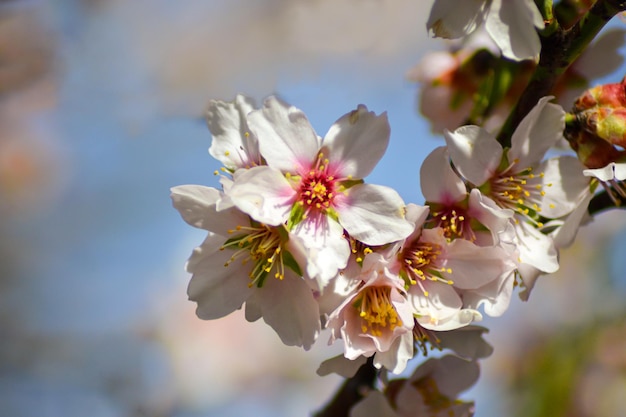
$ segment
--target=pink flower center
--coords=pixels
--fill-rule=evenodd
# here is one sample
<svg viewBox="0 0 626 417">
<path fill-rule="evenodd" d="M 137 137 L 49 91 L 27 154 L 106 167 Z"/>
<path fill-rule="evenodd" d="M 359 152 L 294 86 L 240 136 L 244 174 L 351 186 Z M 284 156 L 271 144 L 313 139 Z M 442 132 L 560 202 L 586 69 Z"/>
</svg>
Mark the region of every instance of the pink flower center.
<svg viewBox="0 0 626 417">
<path fill-rule="evenodd" d="M 324 158 L 323 153 L 320 153 L 314 166 L 306 173 L 301 178 L 299 186 L 299 196 L 298 203 L 304 207 L 306 216 L 311 212 L 324 213 L 331 207 L 336 194 L 337 182 L 336 178 L 329 173 L 328 165 L 329 160 Z"/>
</svg>

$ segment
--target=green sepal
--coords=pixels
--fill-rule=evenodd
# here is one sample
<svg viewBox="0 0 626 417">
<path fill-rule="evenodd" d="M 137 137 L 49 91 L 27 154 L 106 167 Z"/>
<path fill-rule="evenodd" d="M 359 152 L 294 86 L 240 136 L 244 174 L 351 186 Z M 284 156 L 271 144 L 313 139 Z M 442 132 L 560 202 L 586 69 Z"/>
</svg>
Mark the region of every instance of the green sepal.
<svg viewBox="0 0 626 417">
<path fill-rule="evenodd" d="M 328 208 L 325 212 L 328 217 L 329 217 L 338 223 L 339 223 L 339 216 L 337 212 L 332 208 Z"/>
<path fill-rule="evenodd" d="M 266 269 L 263 269 L 256 280 L 257 281 L 256 285 L 259 289 L 260 288 L 263 286 L 265 280 L 269 274 L 270 273 L 264 270 Z"/>
<path fill-rule="evenodd" d="M 286 266 L 293 271 L 299 276 L 303 276 L 302 270 L 301 270 L 299 265 L 293 256 L 289 251 L 284 251 L 282 254 L 282 258 L 285 266 Z"/>
<path fill-rule="evenodd" d="M 229 248 L 233 245 L 231 244 L 235 244 L 240 248 L 244 247 L 248 244 L 245 242 L 246 234 L 242 234 L 228 239 L 223 243 L 222 247 L 227 248 Z M 245 241 L 243 245 L 239 245 L 241 241 Z"/>
<path fill-rule="evenodd" d="M 349 179 L 347 180 L 341 181 L 340 185 L 344 190 L 347 189 L 351 188 L 352 186 L 364 183 L 364 180 L 362 179 L 355 180 Z"/>
<path fill-rule="evenodd" d="M 287 230 L 291 230 L 304 219 L 305 214 L 305 210 L 302 204 L 296 202 L 292 207 L 287 223 Z"/>
</svg>

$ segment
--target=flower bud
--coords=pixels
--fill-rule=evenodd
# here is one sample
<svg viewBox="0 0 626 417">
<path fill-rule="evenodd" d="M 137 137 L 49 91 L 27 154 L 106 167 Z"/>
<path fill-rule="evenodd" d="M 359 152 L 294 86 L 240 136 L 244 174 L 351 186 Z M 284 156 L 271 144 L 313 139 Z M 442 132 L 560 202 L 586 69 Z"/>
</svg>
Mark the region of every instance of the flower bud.
<svg viewBox="0 0 626 417">
<path fill-rule="evenodd" d="M 571 147 L 576 152 L 579 159 L 587 168 L 594 169 L 603 167 L 625 156 L 626 156 L 626 151 L 621 151 L 616 148 L 606 141 L 584 130 L 581 130 L 568 137 Z"/>
<path fill-rule="evenodd" d="M 583 157 L 580 158 L 584 163 L 593 154 L 592 159 L 604 160 L 611 158 L 610 154 L 618 151 L 611 151 L 609 147 L 598 144 L 588 136 L 590 135 L 605 141 L 609 144 L 626 148 L 626 77 L 620 82 L 600 85 L 587 90 L 575 101 L 573 111 L 578 128 L 586 131 L 589 135 L 583 134 L 579 132 L 571 132 L 569 142 L 578 142 L 578 148 L 582 147 Z M 599 155 L 604 152 L 608 154 L 604 156 Z"/>
<path fill-rule="evenodd" d="M 584 111 L 577 114 L 577 118 L 582 125 L 582 128 L 591 134 L 613 145 L 626 147 L 626 107 L 595 107 Z"/>
<path fill-rule="evenodd" d="M 604 107 L 615 108 L 626 107 L 626 76 L 621 82 L 601 85 L 591 88 L 586 91 L 575 101 L 574 108 L 574 112 L 577 113 L 598 107 Z"/>
</svg>

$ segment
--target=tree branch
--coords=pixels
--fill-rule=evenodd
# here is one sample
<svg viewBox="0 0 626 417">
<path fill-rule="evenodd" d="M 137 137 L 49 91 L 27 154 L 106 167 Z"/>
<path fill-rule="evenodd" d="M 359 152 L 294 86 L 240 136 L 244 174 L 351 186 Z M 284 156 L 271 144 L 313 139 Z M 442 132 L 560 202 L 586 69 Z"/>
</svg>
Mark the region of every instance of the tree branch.
<svg viewBox="0 0 626 417">
<path fill-rule="evenodd" d="M 541 50 L 539 62 L 526 88 L 502 128 L 498 138 L 499 142 L 506 147 L 510 147 L 510 141 L 512 134 L 521 121 L 537 103 L 539 99 L 549 94 L 552 90 L 557 80 L 578 57 L 610 19 L 620 12 L 626 10 L 626 0 L 598 0 L 584 16 L 569 29 L 563 29 L 554 18 L 547 22 L 546 27 L 541 34 Z"/>
</svg>

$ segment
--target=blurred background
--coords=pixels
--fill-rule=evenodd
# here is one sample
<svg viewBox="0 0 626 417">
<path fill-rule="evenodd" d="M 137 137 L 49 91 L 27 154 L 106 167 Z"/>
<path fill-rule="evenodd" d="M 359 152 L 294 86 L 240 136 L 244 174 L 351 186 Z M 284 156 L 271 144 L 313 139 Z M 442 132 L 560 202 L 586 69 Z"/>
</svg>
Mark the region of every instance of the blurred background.
<svg viewBox="0 0 626 417">
<path fill-rule="evenodd" d="M 247 323 L 239 313 L 207 323 L 195 317 L 195 305 L 187 300 L 184 262 L 205 234 L 186 225 L 171 206 L 168 188 L 182 184 L 218 185 L 212 172 L 219 166 L 207 153 L 210 137 L 202 116 L 210 98 L 232 99 L 239 91 L 260 100 L 273 92 L 304 110 L 320 135 L 341 115 L 363 103 L 376 112 L 387 111 L 393 131 L 389 150 L 368 181 L 396 188 L 407 202 L 423 203 L 419 187 L 419 166 L 427 153 L 442 143 L 416 111 L 416 87 L 405 76 L 424 54 L 444 45 L 427 37 L 425 22 L 432 1 L 396 0 L 177 0 L 0 0 L 0 334 L 0 416 L 89 416 L 300 416 L 319 408 L 335 390 L 341 379 L 315 375 L 318 364 L 338 351 L 327 347 L 324 333 L 311 352 L 282 346 L 276 334 L 262 323 Z M 623 394 L 626 390 L 626 216 L 615 209 L 581 230 L 576 245 L 562 252 L 562 272 L 540 280 L 529 302 L 515 301 L 503 318 L 486 321 L 496 353 L 483 362 L 483 377 L 467 397 L 477 399 L 477 416 L 626 416 Z M 620 81 L 623 71 L 606 79 Z"/>
</svg>

